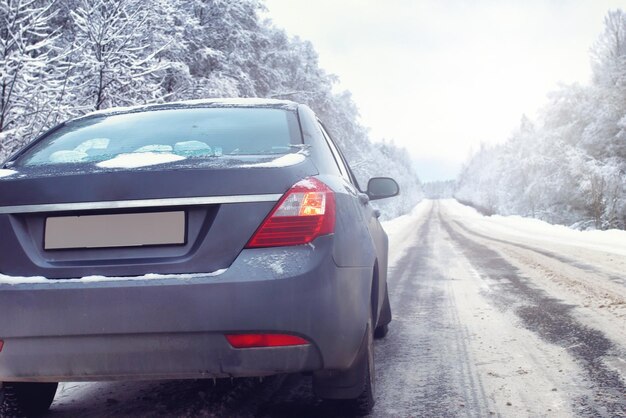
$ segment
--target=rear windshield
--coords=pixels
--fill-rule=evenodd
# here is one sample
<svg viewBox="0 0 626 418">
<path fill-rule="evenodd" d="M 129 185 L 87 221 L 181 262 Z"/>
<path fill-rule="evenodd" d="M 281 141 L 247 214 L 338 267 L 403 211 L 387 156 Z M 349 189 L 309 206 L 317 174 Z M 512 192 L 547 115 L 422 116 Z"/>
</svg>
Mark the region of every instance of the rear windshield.
<svg viewBox="0 0 626 418">
<path fill-rule="evenodd" d="M 74 163 L 94 163 L 106 167 L 107 161 L 141 154 L 156 155 L 165 162 L 191 158 L 217 158 L 229 155 L 275 155 L 296 152 L 301 141 L 295 114 L 287 110 L 262 108 L 186 108 L 148 111 L 115 115 L 91 117 L 69 122 L 40 141 L 20 156 L 15 165 L 20 166 L 48 165 Z"/>
</svg>

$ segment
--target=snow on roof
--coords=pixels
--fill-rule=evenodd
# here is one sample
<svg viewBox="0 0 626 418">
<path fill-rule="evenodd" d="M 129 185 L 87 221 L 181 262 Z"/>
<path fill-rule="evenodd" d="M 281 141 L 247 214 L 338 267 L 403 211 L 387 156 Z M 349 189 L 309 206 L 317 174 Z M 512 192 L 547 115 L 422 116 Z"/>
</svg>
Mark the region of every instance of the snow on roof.
<svg viewBox="0 0 626 418">
<path fill-rule="evenodd" d="M 89 117 L 125 113 L 138 112 L 179 107 L 200 107 L 204 106 L 211 107 L 278 107 L 283 108 L 294 109 L 299 104 L 293 101 L 285 100 L 258 98 L 213 98 L 211 99 L 197 99 L 155 104 L 148 104 L 125 107 L 115 107 L 94 111 L 79 117 L 77 119 Z"/>
</svg>

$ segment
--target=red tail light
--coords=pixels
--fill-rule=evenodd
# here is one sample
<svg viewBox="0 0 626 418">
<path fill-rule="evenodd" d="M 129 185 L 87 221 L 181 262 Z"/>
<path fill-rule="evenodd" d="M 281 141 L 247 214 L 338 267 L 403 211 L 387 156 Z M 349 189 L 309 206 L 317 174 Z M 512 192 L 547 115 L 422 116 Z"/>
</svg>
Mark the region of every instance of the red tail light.
<svg viewBox="0 0 626 418">
<path fill-rule="evenodd" d="M 225 336 L 233 348 L 249 348 L 272 347 L 307 345 L 310 343 L 306 340 L 297 336 L 285 334 L 230 334 Z"/>
<path fill-rule="evenodd" d="M 325 184 L 314 178 L 308 178 L 297 183 L 288 190 L 261 225 L 245 247 L 251 248 L 285 246 L 307 244 L 319 236 L 333 233 L 335 226 L 335 203 L 334 192 Z"/>
<path fill-rule="evenodd" d="M 4 343 L 3 340 L 0 340 L 0 352 L 2 351 Z"/>
</svg>

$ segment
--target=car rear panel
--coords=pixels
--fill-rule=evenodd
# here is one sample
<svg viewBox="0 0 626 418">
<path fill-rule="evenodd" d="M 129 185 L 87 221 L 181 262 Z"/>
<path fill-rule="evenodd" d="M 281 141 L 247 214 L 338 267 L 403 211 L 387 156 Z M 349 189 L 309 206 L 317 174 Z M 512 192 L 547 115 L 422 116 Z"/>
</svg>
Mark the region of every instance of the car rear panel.
<svg viewBox="0 0 626 418">
<path fill-rule="evenodd" d="M 118 276 L 142 275 L 148 273 L 195 273 L 210 272 L 228 267 L 234 260 L 282 194 L 300 179 L 317 173 L 313 165 L 307 158 L 302 163 L 287 167 L 253 168 L 233 167 L 229 168 L 161 169 L 72 174 L 64 173 L 55 176 L 37 175 L 34 169 L 24 178 L 0 180 L 0 273 L 13 276 L 41 276 L 49 278 L 71 278 L 91 275 Z M 172 212 L 185 212 L 186 231 L 184 244 L 127 247 L 63 249 L 45 250 L 46 218 L 52 217 Z"/>
<path fill-rule="evenodd" d="M 0 322 L 0 339 L 4 339 L 4 347 L 0 355 L 0 380 L 51 381 L 171 378 L 221 376 L 252 376 L 294 371 L 347 368 L 353 361 L 365 331 L 369 308 L 363 301 L 369 297 L 371 273 L 370 268 L 339 268 L 332 262 L 333 235 L 319 237 L 311 246 L 243 250 L 229 269 L 219 275 L 160 279 L 91 282 L 65 281 L 0 285 L 0 317 L 11 319 Z M 310 346 L 250 349 L 232 349 L 223 334 L 238 332 L 274 332 L 294 334 L 311 341 Z"/>
</svg>

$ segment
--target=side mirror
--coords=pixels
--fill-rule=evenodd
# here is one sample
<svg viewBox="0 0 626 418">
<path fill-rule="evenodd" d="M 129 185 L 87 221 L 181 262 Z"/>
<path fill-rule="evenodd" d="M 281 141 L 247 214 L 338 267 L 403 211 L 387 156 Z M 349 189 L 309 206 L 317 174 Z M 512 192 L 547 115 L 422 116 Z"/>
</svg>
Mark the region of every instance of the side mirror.
<svg viewBox="0 0 626 418">
<path fill-rule="evenodd" d="M 375 200 L 387 198 L 392 197 L 398 195 L 400 191 L 399 187 L 397 183 L 394 179 L 386 177 L 376 177 L 370 179 L 368 183 L 367 194 L 371 200 Z"/>
</svg>

